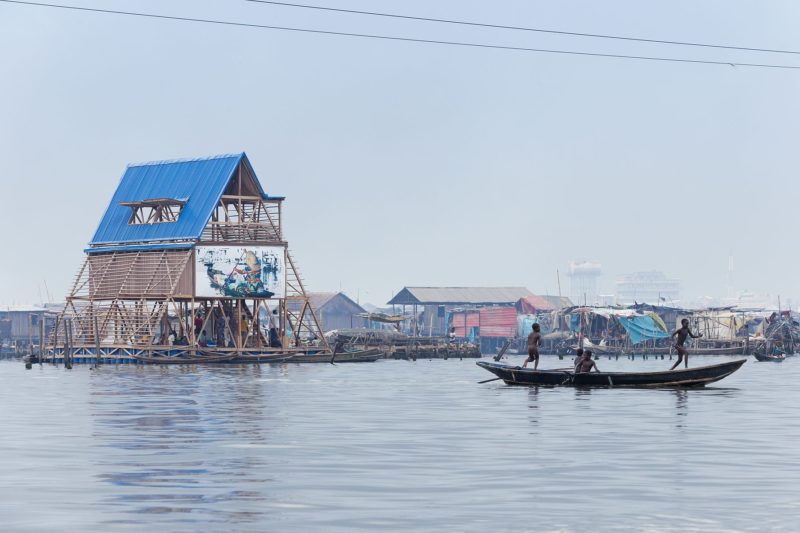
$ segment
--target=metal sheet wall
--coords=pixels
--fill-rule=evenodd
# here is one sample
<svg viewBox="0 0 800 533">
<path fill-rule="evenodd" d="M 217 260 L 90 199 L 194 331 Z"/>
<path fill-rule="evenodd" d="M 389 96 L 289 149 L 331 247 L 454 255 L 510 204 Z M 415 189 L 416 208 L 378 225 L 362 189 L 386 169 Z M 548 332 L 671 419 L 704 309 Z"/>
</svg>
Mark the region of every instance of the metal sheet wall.
<svg viewBox="0 0 800 533">
<path fill-rule="evenodd" d="M 455 328 L 455 333 L 456 337 L 468 337 L 471 329 L 475 327 L 479 327 L 479 311 L 475 310 L 466 312 L 466 328 L 465 325 L 465 311 L 456 311 L 451 314 L 451 326 Z"/>
<path fill-rule="evenodd" d="M 516 333 L 516 311 L 514 307 L 489 307 L 480 309 L 480 333 L 481 337 L 514 337 Z"/>
</svg>

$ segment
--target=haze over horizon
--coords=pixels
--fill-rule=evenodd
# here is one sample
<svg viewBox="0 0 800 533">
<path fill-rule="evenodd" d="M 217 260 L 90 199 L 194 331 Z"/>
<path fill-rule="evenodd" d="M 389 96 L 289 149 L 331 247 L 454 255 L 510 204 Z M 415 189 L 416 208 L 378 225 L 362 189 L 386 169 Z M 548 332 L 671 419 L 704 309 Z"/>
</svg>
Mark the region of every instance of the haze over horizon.
<svg viewBox="0 0 800 533">
<path fill-rule="evenodd" d="M 585 57 L 376 40 L 172 21 L 0 3 L 0 74 L 0 180 L 4 201 L 0 214 L 5 243 L 0 269 L 0 305 L 37 302 L 46 297 L 45 280 L 53 301 L 62 302 L 83 259 L 83 253 L 128 163 L 245 151 L 268 194 L 286 196 L 283 228 L 311 291 L 344 291 L 361 301 L 383 306 L 402 286 L 525 286 L 534 292 L 557 294 L 557 268 L 566 295 L 565 267 L 570 259 L 592 259 L 604 265 L 599 292 L 610 293 L 618 276 L 655 269 L 681 281 L 681 300 L 727 295 L 729 255 L 734 257 L 733 288 L 798 302 L 800 279 L 795 274 L 794 209 L 800 186 L 797 179 L 800 71 Z M 558 3 L 517 1 L 377 2 L 337 0 L 335 7 L 574 31 L 800 51 L 796 28 L 800 6 L 793 2 L 603 2 L 572 0 Z M 527 47 L 800 66 L 797 54 L 775 54 L 669 46 L 397 20 L 237 2 L 68 1 L 72 5 L 328 30 Z"/>
</svg>

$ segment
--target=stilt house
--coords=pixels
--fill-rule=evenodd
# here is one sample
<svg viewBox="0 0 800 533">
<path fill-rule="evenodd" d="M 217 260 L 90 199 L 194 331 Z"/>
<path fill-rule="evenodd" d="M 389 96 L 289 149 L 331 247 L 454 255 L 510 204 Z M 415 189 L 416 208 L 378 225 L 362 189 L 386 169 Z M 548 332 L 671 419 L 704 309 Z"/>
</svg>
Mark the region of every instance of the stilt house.
<svg viewBox="0 0 800 533">
<path fill-rule="evenodd" d="M 54 325 L 50 353 L 55 357 L 65 342 L 79 355 L 130 356 L 156 350 L 184 350 L 191 353 L 207 350 L 259 353 L 271 350 L 299 349 L 325 343 L 295 263 L 284 240 L 281 216 L 284 198 L 265 193 L 245 153 L 197 159 L 148 163 L 128 166 L 86 251 L 85 259 L 66 302 L 65 312 Z"/>
</svg>

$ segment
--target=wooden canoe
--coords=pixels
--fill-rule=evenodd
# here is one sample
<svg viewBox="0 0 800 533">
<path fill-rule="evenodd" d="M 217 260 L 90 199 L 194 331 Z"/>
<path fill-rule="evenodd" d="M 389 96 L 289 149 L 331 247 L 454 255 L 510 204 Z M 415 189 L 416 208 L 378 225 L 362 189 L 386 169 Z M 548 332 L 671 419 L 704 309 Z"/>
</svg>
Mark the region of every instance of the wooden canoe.
<svg viewBox="0 0 800 533">
<path fill-rule="evenodd" d="M 759 361 L 764 362 L 783 362 L 787 357 L 783 354 L 778 353 L 776 354 L 771 354 L 753 353 L 754 357 Z"/>
<path fill-rule="evenodd" d="M 493 373 L 509 385 L 595 387 L 699 387 L 723 379 L 737 370 L 747 361 L 742 359 L 723 363 L 692 368 L 650 372 L 594 372 L 577 374 L 571 371 L 555 370 L 536 370 L 487 361 L 477 361 L 477 365 Z"/>
<path fill-rule="evenodd" d="M 384 357 L 384 353 L 378 348 L 372 348 L 358 351 L 346 351 L 337 353 L 333 362 L 337 363 L 356 362 L 373 362 Z M 332 352 L 323 352 L 314 354 L 297 354 L 291 357 L 288 362 L 293 363 L 330 363 L 333 356 Z"/>
</svg>

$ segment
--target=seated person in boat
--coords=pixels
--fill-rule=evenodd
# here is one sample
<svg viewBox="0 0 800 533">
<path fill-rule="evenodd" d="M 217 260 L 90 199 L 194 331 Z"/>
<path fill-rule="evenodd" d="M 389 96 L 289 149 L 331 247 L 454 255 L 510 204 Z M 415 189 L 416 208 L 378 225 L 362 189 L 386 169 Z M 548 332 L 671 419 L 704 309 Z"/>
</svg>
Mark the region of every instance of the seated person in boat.
<svg viewBox="0 0 800 533">
<path fill-rule="evenodd" d="M 575 366 L 575 373 L 587 373 L 594 369 L 597 373 L 599 370 L 594 360 L 592 360 L 592 352 L 589 350 L 584 350 L 581 357 Z"/>
<path fill-rule="evenodd" d="M 541 343 L 540 325 L 538 323 L 534 323 L 532 327 L 532 332 L 529 334 L 527 342 L 528 354 L 528 358 L 523 362 L 522 368 L 526 368 L 529 361 L 530 362 L 534 362 L 534 370 L 537 370 L 539 359 L 539 346 Z"/>
<path fill-rule="evenodd" d="M 577 365 L 581 359 L 584 352 L 583 348 L 578 348 L 576 351 L 576 357 L 575 357 L 573 362 L 573 366 Z"/>
<path fill-rule="evenodd" d="M 689 320 L 685 318 L 681 320 L 682 327 L 672 333 L 671 338 L 675 338 L 677 335 L 677 342 L 673 345 L 678 354 L 678 359 L 675 364 L 671 368 L 673 371 L 681 362 L 685 357 L 685 368 L 688 368 L 688 351 L 684 345 L 684 344 L 688 337 L 694 338 L 698 338 L 702 337 L 702 333 L 694 334 L 689 327 Z"/>
</svg>

